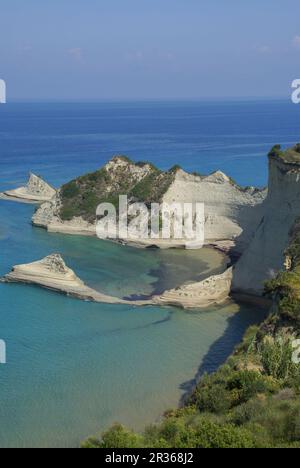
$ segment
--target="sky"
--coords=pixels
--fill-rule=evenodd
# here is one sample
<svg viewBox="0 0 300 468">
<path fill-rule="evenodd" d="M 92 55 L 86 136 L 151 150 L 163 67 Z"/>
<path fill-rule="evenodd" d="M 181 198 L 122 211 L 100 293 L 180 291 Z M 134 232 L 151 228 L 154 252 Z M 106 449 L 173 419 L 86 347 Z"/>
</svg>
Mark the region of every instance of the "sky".
<svg viewBox="0 0 300 468">
<path fill-rule="evenodd" d="M 0 11 L 0 77 L 6 81 L 9 100 L 81 100 L 125 99 L 185 99 L 257 97 L 285 97 L 291 94 L 290 87 L 293 80 L 300 77 L 300 0 L 164 0 L 1 0 Z"/>
</svg>

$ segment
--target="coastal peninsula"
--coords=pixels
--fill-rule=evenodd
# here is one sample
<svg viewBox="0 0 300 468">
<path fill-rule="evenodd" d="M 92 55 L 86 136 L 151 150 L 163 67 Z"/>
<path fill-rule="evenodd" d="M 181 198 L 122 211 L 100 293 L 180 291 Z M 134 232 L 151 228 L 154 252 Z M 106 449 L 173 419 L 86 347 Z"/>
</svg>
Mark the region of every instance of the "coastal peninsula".
<svg viewBox="0 0 300 468">
<path fill-rule="evenodd" d="M 234 241 L 236 253 L 240 254 L 249 243 L 262 216 L 263 205 L 267 192 L 253 187 L 243 188 L 239 186 L 229 177 L 219 171 L 205 177 L 199 174 L 189 174 L 176 165 L 167 172 L 161 171 L 149 163 L 135 163 L 123 156 L 116 156 L 98 171 L 77 178 L 61 187 L 53 199 L 41 205 L 34 215 L 32 221 L 34 226 L 45 228 L 50 232 L 78 235 L 96 236 L 96 208 L 101 203 L 108 202 L 118 206 L 118 200 L 120 195 L 128 194 L 129 203 L 142 202 L 146 204 L 157 203 L 201 203 L 205 203 L 205 241 L 207 245 L 212 244 L 226 250 L 230 249 Z M 183 248 L 186 243 L 173 239 L 139 240 L 138 239 L 119 239 L 120 242 L 138 247 L 178 248 Z"/>
<path fill-rule="evenodd" d="M 138 306 L 177 306 L 185 309 L 204 308 L 224 302 L 229 296 L 232 274 L 231 269 L 227 270 L 224 274 L 213 276 L 208 279 L 165 292 L 159 296 L 153 296 L 145 300 L 128 300 L 109 296 L 90 288 L 82 281 L 78 277 L 71 269 L 67 267 L 62 257 L 58 254 L 52 254 L 41 260 L 28 264 L 14 266 L 12 271 L 3 277 L 1 281 L 7 283 L 19 283 L 35 285 L 79 299 L 94 302 L 112 304 L 118 304 Z"/>
</svg>

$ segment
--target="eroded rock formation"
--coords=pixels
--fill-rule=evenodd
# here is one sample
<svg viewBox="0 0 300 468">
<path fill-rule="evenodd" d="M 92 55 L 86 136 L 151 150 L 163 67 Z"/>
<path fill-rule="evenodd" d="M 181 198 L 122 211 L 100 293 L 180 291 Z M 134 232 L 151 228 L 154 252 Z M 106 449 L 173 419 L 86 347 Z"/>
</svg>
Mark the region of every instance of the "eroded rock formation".
<svg viewBox="0 0 300 468">
<path fill-rule="evenodd" d="M 146 300 L 127 300 L 109 296 L 90 288 L 82 281 L 77 277 L 73 270 L 67 267 L 62 257 L 58 254 L 52 254 L 41 260 L 28 264 L 19 265 L 14 267 L 11 272 L 4 276 L 2 281 L 8 283 L 19 283 L 32 284 L 77 298 L 94 302 L 113 304 L 119 304 L 135 306 L 175 306 L 183 308 L 205 308 L 209 306 L 221 303 L 229 297 L 231 278 L 231 269 L 227 270 L 224 274 L 211 277 L 200 282 L 185 286 L 171 291 L 167 291 L 160 296 L 154 296 Z"/>
<path fill-rule="evenodd" d="M 42 203 L 51 200 L 56 194 L 56 190 L 52 187 L 40 177 L 36 175 L 31 173 L 28 182 L 26 186 L 15 189 L 14 190 L 6 191 L 2 194 L 1 193 L 1 198 L 9 199 L 14 201 L 34 203 Z"/>
</svg>

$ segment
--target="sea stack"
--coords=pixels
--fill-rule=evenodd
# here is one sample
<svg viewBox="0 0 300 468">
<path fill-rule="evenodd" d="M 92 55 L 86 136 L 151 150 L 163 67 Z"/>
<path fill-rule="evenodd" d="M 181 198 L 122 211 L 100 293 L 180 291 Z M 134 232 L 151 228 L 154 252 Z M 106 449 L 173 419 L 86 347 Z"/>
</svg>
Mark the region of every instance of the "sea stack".
<svg viewBox="0 0 300 468">
<path fill-rule="evenodd" d="M 46 182 L 40 177 L 32 173 L 31 172 L 28 182 L 26 186 L 22 187 L 12 190 L 6 191 L 1 194 L 1 198 L 26 203 L 42 203 L 51 200 L 56 194 L 56 190 Z"/>
</svg>

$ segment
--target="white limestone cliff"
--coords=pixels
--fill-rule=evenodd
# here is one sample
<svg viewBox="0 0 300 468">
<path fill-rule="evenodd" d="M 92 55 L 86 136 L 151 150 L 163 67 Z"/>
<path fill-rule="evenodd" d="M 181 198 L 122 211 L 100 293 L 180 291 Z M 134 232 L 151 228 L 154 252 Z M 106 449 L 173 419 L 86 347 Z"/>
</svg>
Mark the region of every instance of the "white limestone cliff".
<svg viewBox="0 0 300 468">
<path fill-rule="evenodd" d="M 269 186 L 268 195 L 264 207 L 264 212 L 262 218 L 252 241 L 238 262 L 234 270 L 232 289 L 235 292 L 242 292 L 254 295 L 258 295 L 262 294 L 264 287 L 264 282 L 274 277 L 278 272 L 284 268 L 284 252 L 288 245 L 289 239 L 289 233 L 300 214 L 300 153 L 297 161 L 296 157 L 293 160 L 278 156 L 270 156 L 269 161 Z"/>
<path fill-rule="evenodd" d="M 177 170 L 163 197 L 162 201 L 170 204 L 174 202 L 185 203 L 193 203 L 197 202 L 205 204 L 205 244 L 221 244 L 225 241 L 231 245 L 238 239 L 235 249 L 240 252 L 247 246 L 262 216 L 263 205 L 266 195 L 266 190 L 260 190 L 253 188 L 242 189 L 228 177 L 220 171 L 208 176 L 191 175 L 181 170 Z M 42 205 L 35 213 L 32 220 L 34 225 L 45 228 L 50 232 L 57 232 L 69 234 L 96 235 L 96 222 L 89 222 L 80 217 L 75 217 L 69 221 L 62 220 L 60 216 L 61 204 L 60 192 L 49 202 Z M 141 181 L 151 172 L 151 165 L 141 167 L 121 158 L 115 158 L 103 168 L 111 174 L 109 175 L 120 174 L 120 169 L 125 177 L 136 178 L 137 182 Z M 186 242 L 174 239 L 170 241 L 162 240 L 146 240 L 128 239 L 123 242 L 140 247 L 145 247 L 154 245 L 160 248 L 184 247 Z"/>
<path fill-rule="evenodd" d="M 154 302 L 160 305 L 171 305 L 191 309 L 201 307 L 205 308 L 219 304 L 220 304 L 229 299 L 232 279 L 232 268 L 228 268 L 225 272 L 219 275 L 211 276 L 203 281 L 184 285 L 176 289 L 170 290 L 165 292 L 160 296 L 153 298 Z"/>
<path fill-rule="evenodd" d="M 181 170 L 178 170 L 174 181 L 165 195 L 163 201 L 167 203 L 179 202 L 180 203 L 204 203 L 205 207 L 205 244 L 212 244 L 224 241 L 234 241 L 239 240 L 235 248 L 241 252 L 249 242 L 261 218 L 263 210 L 263 205 L 267 192 L 266 190 L 260 190 L 253 188 L 241 188 L 236 184 L 227 176 L 220 171 L 218 171 L 208 176 L 198 176 L 189 174 Z"/>
</svg>

